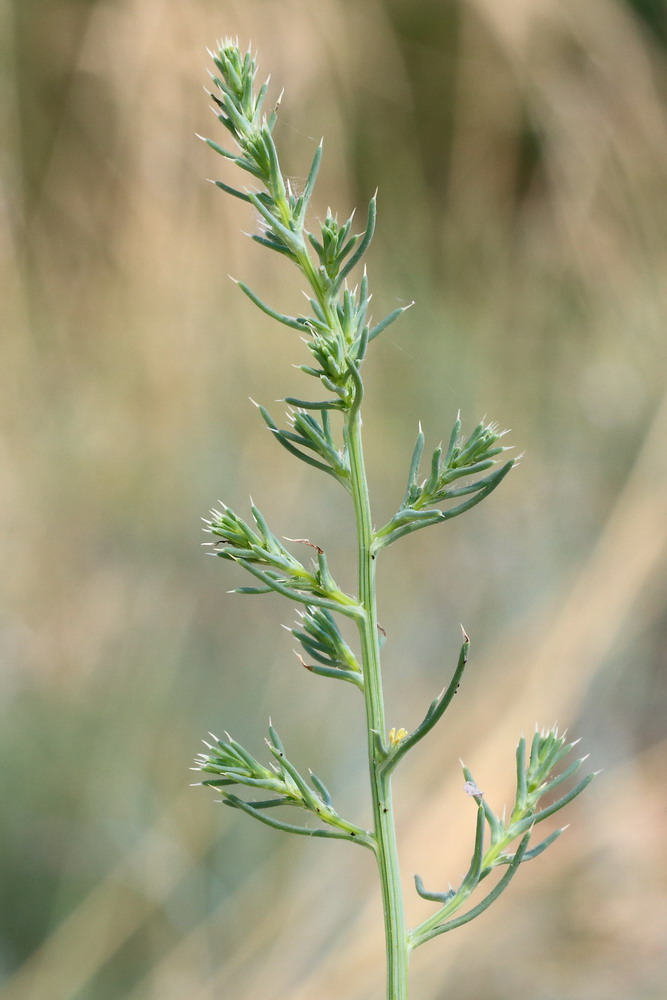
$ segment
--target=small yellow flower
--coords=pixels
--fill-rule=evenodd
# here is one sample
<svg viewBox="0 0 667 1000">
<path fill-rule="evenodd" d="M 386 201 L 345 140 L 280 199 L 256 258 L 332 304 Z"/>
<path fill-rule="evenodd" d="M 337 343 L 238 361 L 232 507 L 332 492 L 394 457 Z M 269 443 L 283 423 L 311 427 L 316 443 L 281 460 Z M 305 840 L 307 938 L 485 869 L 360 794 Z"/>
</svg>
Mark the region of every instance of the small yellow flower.
<svg viewBox="0 0 667 1000">
<path fill-rule="evenodd" d="M 390 745 L 393 746 L 397 745 L 403 741 L 408 735 L 408 731 L 403 728 L 396 729 L 393 726 L 388 735 Z"/>
</svg>

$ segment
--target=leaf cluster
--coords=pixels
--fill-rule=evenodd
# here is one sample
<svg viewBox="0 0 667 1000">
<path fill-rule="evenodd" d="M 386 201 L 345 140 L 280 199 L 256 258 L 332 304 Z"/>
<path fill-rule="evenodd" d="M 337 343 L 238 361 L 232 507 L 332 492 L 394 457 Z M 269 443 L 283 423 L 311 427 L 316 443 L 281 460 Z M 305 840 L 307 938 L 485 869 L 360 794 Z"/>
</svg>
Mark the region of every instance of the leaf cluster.
<svg viewBox="0 0 667 1000">
<path fill-rule="evenodd" d="M 200 782 L 220 789 L 223 802 L 274 828 L 302 835 L 352 840 L 377 852 L 383 879 L 389 878 L 381 835 L 391 772 L 442 718 L 457 691 L 468 660 L 469 640 L 466 632 L 453 675 L 412 733 L 395 726 L 386 735 L 379 675 L 379 639 L 375 606 L 374 559 L 381 549 L 415 530 L 450 520 L 471 509 L 496 489 L 517 461 L 500 458 L 507 450 L 497 424 L 483 420 L 465 437 L 458 415 L 446 446 L 434 449 L 427 472 L 420 471 L 426 438 L 420 426 L 409 469 L 405 494 L 395 514 L 378 531 L 373 529 L 361 440 L 362 368 L 369 344 L 407 309 L 398 307 L 375 325 L 369 315 L 371 298 L 365 267 L 356 287 L 346 283 L 367 252 L 376 226 L 376 196 L 371 197 L 363 231 L 353 232 L 354 212 L 342 224 L 330 209 L 312 232 L 306 223 L 322 157 L 322 142 L 314 152 L 303 190 L 297 192 L 283 173 L 273 135 L 278 109 L 265 113 L 267 82 L 255 91 L 257 68 L 251 53 L 241 54 L 237 43 L 226 40 L 212 56 L 216 71 L 212 73 L 214 112 L 236 146 L 236 153 L 207 138 L 206 144 L 245 173 L 249 185 L 243 189 L 215 180 L 217 187 L 253 206 L 260 226 L 251 239 L 295 264 L 305 279 L 308 311 L 292 315 L 275 310 L 242 281 L 237 286 L 259 309 L 279 323 L 300 333 L 313 359 L 299 368 L 319 383 L 314 400 L 285 396 L 288 426 L 281 430 L 264 406 L 258 407 L 263 420 L 283 450 L 336 480 L 351 494 L 356 516 L 360 555 L 359 598 L 344 592 L 336 584 L 322 548 L 306 539 L 280 539 L 269 527 L 259 508 L 251 504 L 252 524 L 224 505 L 205 520 L 211 554 L 238 564 L 254 578 L 254 585 L 236 588 L 242 594 L 277 593 L 303 606 L 296 626 L 290 630 L 306 656 L 300 661 L 313 674 L 351 682 L 365 694 L 377 828 L 372 833 L 343 819 L 335 809 L 328 791 L 315 774 L 306 779 L 289 759 L 275 729 L 269 728 L 270 767 L 265 767 L 232 738 L 212 744 L 197 758 L 196 769 L 215 776 Z M 573 748 L 555 729 L 534 735 L 527 760 L 526 740 L 520 740 L 516 753 L 516 796 L 509 818 L 496 816 L 465 767 L 466 789 L 477 804 L 475 842 L 470 866 L 458 889 L 429 893 L 416 875 L 416 888 L 423 898 L 440 903 L 438 911 L 409 933 L 412 948 L 481 914 L 509 883 L 521 863 L 539 855 L 562 833 L 560 829 L 529 849 L 533 828 L 581 793 L 594 775 L 587 776 L 561 798 L 542 808 L 542 799 L 575 774 L 585 757 L 556 774 L 557 766 Z M 363 656 L 358 659 L 337 626 L 336 613 L 356 620 Z M 285 822 L 274 814 L 276 807 L 303 809 L 318 819 L 317 828 Z M 506 870 L 481 902 L 457 916 L 482 881 L 500 867 Z M 284 542 L 306 544 L 315 553 L 308 566 L 294 556 Z M 266 791 L 271 797 L 247 801 L 231 790 L 237 786 Z"/>
<path fill-rule="evenodd" d="M 306 780 L 286 755 L 284 747 L 274 727 L 270 725 L 267 746 L 274 759 L 268 768 L 263 765 L 240 744 L 227 734 L 226 742 L 214 737 L 215 745 L 204 741 L 207 751 L 198 755 L 193 769 L 217 776 L 197 783 L 220 789 L 223 803 L 244 812 L 263 823 L 288 832 L 315 837 L 351 840 L 374 850 L 374 841 L 368 832 L 342 818 L 334 808 L 331 796 L 322 781 L 311 772 L 310 781 Z M 325 827 L 312 828 L 287 823 L 266 813 L 280 806 L 297 807 L 314 815 Z M 237 785 L 271 792 L 271 798 L 247 801 L 227 789 Z"/>
<path fill-rule="evenodd" d="M 316 675 L 349 681 L 363 690 L 363 671 L 350 647 L 343 637 L 331 612 L 323 608 L 307 607 L 304 612 L 300 612 L 297 627 L 290 629 L 291 633 L 299 642 L 307 656 L 317 662 L 308 664 L 302 659 L 303 666 Z"/>
<path fill-rule="evenodd" d="M 376 216 L 376 198 L 370 200 L 364 233 L 352 233 L 353 214 L 342 225 L 329 210 L 316 234 L 306 228 L 306 216 L 317 178 L 322 154 L 322 142 L 316 148 L 303 191 L 298 195 L 282 172 L 273 135 L 276 118 L 276 108 L 268 116 L 263 113 L 268 81 L 254 94 L 257 65 L 250 51 L 241 56 L 237 43 L 227 40 L 212 55 L 217 72 L 210 75 L 216 92 L 211 93 L 216 117 L 230 134 L 240 152 L 229 151 L 210 139 L 203 140 L 220 155 L 236 164 L 261 186 L 241 190 L 221 181 L 213 181 L 219 188 L 251 204 L 259 214 L 261 230 L 250 238 L 262 245 L 292 260 L 304 274 L 310 287 L 307 299 L 312 311 L 310 315 L 287 315 L 269 306 L 244 283 L 239 282 L 241 289 L 264 312 L 282 324 L 307 334 L 306 341 L 318 366 L 303 365 L 302 370 L 320 380 L 325 388 L 334 394 L 334 401 L 350 408 L 354 400 L 354 380 L 351 369 L 362 362 L 368 342 L 402 314 L 403 308 L 396 309 L 375 326 L 366 318 L 370 299 L 366 274 L 354 290 L 343 286 L 348 276 L 360 262 L 372 241 Z M 316 261 L 309 255 L 309 247 L 315 251 Z"/>
<path fill-rule="evenodd" d="M 548 805 L 539 808 L 540 801 L 579 770 L 586 757 L 579 758 L 554 777 L 553 771 L 575 746 L 577 742 L 569 743 L 555 728 L 544 732 L 536 731 L 531 744 L 529 761 L 526 763 L 526 740 L 522 736 L 516 750 L 516 788 L 515 799 L 509 819 L 495 813 L 476 784 L 468 768 L 463 766 L 467 791 L 477 803 L 477 817 L 474 850 L 469 868 L 459 888 L 440 893 L 425 890 L 421 878 L 415 875 L 415 883 L 418 894 L 428 900 L 440 902 L 441 908 L 412 932 L 413 947 L 472 920 L 494 902 L 510 882 L 520 864 L 541 854 L 564 832 L 565 827 L 556 830 L 534 847 L 528 849 L 534 827 L 560 810 L 581 793 L 595 777 L 594 773 L 589 774 L 564 795 Z M 482 901 L 458 918 L 450 919 L 465 903 L 480 883 L 495 869 L 506 865 L 507 871 Z M 507 852 L 510 845 L 521 837 L 520 843 L 514 852 Z M 489 844 L 485 843 L 488 826 Z"/>
<path fill-rule="evenodd" d="M 217 538 L 216 542 L 205 543 L 212 547 L 211 554 L 237 563 L 259 580 L 261 587 L 238 587 L 236 592 L 244 594 L 262 594 L 274 591 L 301 603 L 335 609 L 354 618 L 360 611 L 357 602 L 338 588 L 330 572 L 324 550 L 305 539 L 296 539 L 316 551 L 316 556 L 309 570 L 293 556 L 278 537 L 272 532 L 258 508 L 252 504 L 251 509 L 256 528 L 252 527 L 227 506 L 222 504 L 223 510 L 212 509 L 210 519 L 204 519 L 206 531 Z"/>
<path fill-rule="evenodd" d="M 514 458 L 497 467 L 497 457 L 509 449 L 497 443 L 504 435 L 494 423 L 480 422 L 466 440 L 462 435 L 462 422 L 459 414 L 453 427 L 446 453 L 440 445 L 433 453 L 428 477 L 420 480 L 420 465 L 425 443 L 425 435 L 420 427 L 409 470 L 406 492 L 398 512 L 376 534 L 375 549 L 379 549 L 418 529 L 449 520 L 469 510 L 488 496 L 500 483 L 516 463 Z M 436 505 L 453 500 L 461 501 L 443 510 L 434 509 Z M 468 477 L 479 477 L 456 487 L 451 484 Z M 493 470 L 484 477 L 479 475 L 489 469 Z"/>
<path fill-rule="evenodd" d="M 350 477 L 349 458 L 345 448 L 340 449 L 335 442 L 328 411 L 336 407 L 334 401 L 326 401 L 317 407 L 313 403 L 307 404 L 310 408 L 320 412 L 315 417 L 302 408 L 290 409 L 287 416 L 292 429 L 281 430 L 277 426 L 264 406 L 258 407 L 265 422 L 277 440 L 285 450 L 307 464 L 333 477 L 343 484 L 346 489 L 350 490 Z M 302 401 L 291 398 L 286 402 L 298 406 Z"/>
</svg>

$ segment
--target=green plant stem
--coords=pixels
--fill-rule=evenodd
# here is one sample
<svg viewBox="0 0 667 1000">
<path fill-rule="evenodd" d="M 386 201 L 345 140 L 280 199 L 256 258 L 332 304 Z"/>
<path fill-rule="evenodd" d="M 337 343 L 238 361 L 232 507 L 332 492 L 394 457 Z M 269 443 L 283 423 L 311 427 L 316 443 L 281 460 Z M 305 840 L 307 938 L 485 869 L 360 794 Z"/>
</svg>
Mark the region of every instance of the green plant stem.
<svg viewBox="0 0 667 1000">
<path fill-rule="evenodd" d="M 408 1000 L 408 940 L 406 928 L 391 793 L 391 778 L 383 771 L 376 733 L 383 741 L 386 732 L 381 678 L 375 583 L 375 558 L 372 553 L 373 529 L 362 443 L 361 420 L 357 406 L 347 415 L 345 433 L 350 462 L 351 485 L 356 517 L 358 540 L 359 603 L 363 606 L 365 614 L 358 621 L 363 663 L 368 741 L 368 755 L 378 863 L 381 885 L 384 915 L 387 975 L 387 1000 Z"/>
</svg>

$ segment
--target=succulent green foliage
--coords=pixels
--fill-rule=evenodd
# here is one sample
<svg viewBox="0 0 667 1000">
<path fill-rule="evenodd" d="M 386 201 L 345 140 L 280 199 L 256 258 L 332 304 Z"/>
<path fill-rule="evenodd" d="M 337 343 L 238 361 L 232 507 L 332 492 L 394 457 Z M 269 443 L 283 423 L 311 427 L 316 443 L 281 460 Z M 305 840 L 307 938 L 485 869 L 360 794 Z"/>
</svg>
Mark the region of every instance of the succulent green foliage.
<svg viewBox="0 0 667 1000">
<path fill-rule="evenodd" d="M 252 505 L 251 509 L 256 528 L 252 527 L 223 503 L 223 510 L 212 509 L 210 519 L 204 519 L 205 530 L 217 539 L 207 544 L 212 548 L 211 554 L 236 562 L 259 580 L 262 587 L 237 587 L 237 592 L 247 594 L 277 592 L 301 603 L 327 608 L 331 607 L 354 618 L 359 611 L 357 602 L 338 588 L 330 572 L 324 550 L 305 539 L 296 539 L 316 551 L 316 556 L 309 570 L 293 556 L 270 529 L 258 508 Z"/>
<path fill-rule="evenodd" d="M 330 208 L 321 226 L 321 242 L 312 234 L 308 234 L 309 241 L 315 250 L 320 264 L 330 279 L 334 280 L 339 277 L 344 260 L 352 251 L 360 238 L 359 234 L 350 234 L 353 218 L 351 216 L 343 225 L 339 224 L 337 217 L 333 216 Z M 369 242 L 374 228 L 375 220 L 375 205 L 373 201 L 373 212 L 366 233 L 370 233 Z"/>
<path fill-rule="evenodd" d="M 308 413 L 303 406 L 288 411 L 288 419 L 291 425 L 292 430 L 280 430 L 274 422 L 265 407 L 258 406 L 263 419 L 278 441 L 287 451 L 304 462 L 330 475 L 339 481 L 349 490 L 350 486 L 349 458 L 346 451 L 338 448 L 333 436 L 328 410 L 337 407 L 333 401 L 320 404 L 306 403 L 305 406 L 319 413 L 319 418 Z M 302 402 L 294 400 L 295 405 Z"/>
<path fill-rule="evenodd" d="M 468 654 L 470 642 L 469 638 L 463 629 L 464 640 L 460 652 L 456 668 L 449 684 L 430 705 L 423 720 L 412 733 L 406 735 L 404 739 L 385 750 L 384 760 L 381 766 L 386 773 L 390 773 L 408 751 L 418 742 L 432 730 L 445 713 L 458 689 L 468 660 Z"/>
<path fill-rule="evenodd" d="M 363 690 L 363 672 L 353 652 L 343 637 L 332 614 L 324 608 L 308 607 L 304 612 L 300 612 L 297 627 L 291 629 L 291 633 L 299 642 L 308 657 L 317 662 L 308 664 L 302 659 L 305 668 L 318 675 L 348 681 L 355 684 Z"/>
<path fill-rule="evenodd" d="M 362 259 L 372 240 L 376 216 L 376 198 L 371 198 L 364 233 L 352 233 L 353 215 L 341 224 L 329 210 L 316 235 L 305 228 L 306 215 L 316 181 L 322 154 L 322 143 L 315 151 L 303 192 L 298 196 L 281 171 L 278 154 L 272 134 L 276 119 L 276 110 L 267 115 L 263 112 L 268 84 L 263 85 L 255 96 L 256 63 L 250 52 L 241 54 L 237 44 L 226 40 L 212 56 L 217 72 L 211 74 L 216 117 L 230 134 L 239 151 L 231 152 L 209 138 L 203 140 L 219 154 L 232 161 L 252 178 L 253 186 L 241 191 L 221 181 L 213 182 L 223 190 L 253 205 L 260 218 L 261 232 L 251 237 L 257 242 L 289 258 L 300 268 L 310 287 L 308 301 L 312 311 L 310 315 L 288 316 L 267 305 L 245 283 L 239 283 L 242 290 L 262 310 L 280 323 L 308 334 L 307 343 L 318 366 L 302 365 L 302 370 L 320 380 L 325 388 L 335 395 L 333 402 L 351 407 L 356 389 L 350 369 L 363 360 L 367 344 L 403 312 L 403 308 L 396 309 L 375 326 L 366 318 L 370 299 L 366 274 L 354 290 L 343 286 L 347 277 Z M 310 255 L 309 248 L 315 251 L 316 261 Z"/>
<path fill-rule="evenodd" d="M 412 933 L 413 946 L 417 946 L 474 918 L 491 904 L 507 886 L 520 864 L 541 854 L 561 835 L 565 828 L 559 828 L 529 850 L 529 844 L 535 826 L 567 805 L 589 785 L 595 775 L 590 773 L 562 796 L 540 809 L 540 801 L 577 772 L 587 757 L 578 758 L 560 772 L 554 773 L 559 764 L 572 750 L 578 741 L 570 743 L 556 728 L 542 732 L 536 731 L 531 744 L 529 761 L 526 763 L 526 740 L 521 737 L 516 752 L 516 787 L 515 800 L 509 819 L 496 815 L 477 786 L 468 768 L 463 765 L 463 773 L 466 780 L 465 789 L 477 804 L 475 844 L 469 869 L 459 888 L 440 893 L 427 892 L 419 876 L 414 876 L 418 894 L 428 900 L 441 902 L 442 906 L 435 915 L 423 922 Z M 465 914 L 453 920 L 452 915 L 462 907 L 480 883 L 495 869 L 507 865 L 507 872 L 490 893 L 476 906 Z M 520 838 L 520 842 L 514 853 L 507 849 Z M 488 826 L 489 844 L 485 843 Z"/>
<path fill-rule="evenodd" d="M 379 549 L 414 531 L 432 524 L 442 523 L 465 512 L 486 498 L 500 483 L 516 463 L 516 458 L 497 466 L 497 457 L 510 449 L 497 443 L 506 432 L 500 432 L 496 424 L 480 422 L 467 439 L 461 435 L 462 422 L 459 414 L 452 430 L 446 454 L 440 446 L 433 453 L 428 477 L 420 481 L 420 464 L 426 438 L 420 427 L 411 462 L 406 492 L 399 511 L 376 535 L 375 549 Z M 443 510 L 433 509 L 435 505 L 453 500 L 461 501 Z M 472 476 L 472 481 L 456 486 L 451 484 Z M 479 475 L 489 469 L 493 470 L 484 477 Z"/>
<path fill-rule="evenodd" d="M 287 757 L 282 743 L 275 729 L 270 725 L 267 746 L 274 759 L 268 768 L 262 765 L 241 745 L 228 735 L 225 742 L 214 736 L 214 745 L 204 741 L 207 751 L 198 755 L 193 769 L 216 776 L 197 783 L 220 789 L 223 803 L 233 808 L 240 809 L 261 822 L 279 829 L 308 836 L 350 840 L 373 849 L 372 837 L 368 832 L 342 818 L 334 808 L 330 794 L 321 780 L 311 772 L 309 783 Z M 291 824 L 267 815 L 266 811 L 281 806 L 294 806 L 311 813 L 326 826 L 313 828 Z M 238 786 L 270 792 L 272 797 L 248 801 L 229 791 L 229 787 Z"/>
<path fill-rule="evenodd" d="M 364 464 L 361 410 L 364 392 L 362 369 L 369 344 L 407 309 L 398 307 L 374 325 L 369 315 L 371 297 L 365 266 L 354 288 L 346 280 L 365 257 L 376 227 L 376 197 L 370 199 L 364 231 L 353 232 L 353 214 L 342 223 L 330 209 L 312 233 L 306 219 L 321 163 L 322 143 L 314 152 L 304 189 L 298 194 L 282 172 L 273 135 L 277 109 L 265 114 L 266 84 L 255 90 L 256 64 L 250 52 L 241 54 L 237 43 L 225 41 L 213 56 L 214 113 L 231 137 L 236 153 L 206 138 L 208 145 L 244 172 L 249 186 L 237 188 L 218 180 L 216 186 L 253 207 L 261 228 L 251 238 L 298 268 L 306 283 L 307 312 L 291 315 L 264 302 L 245 282 L 236 282 L 243 293 L 267 316 L 300 334 L 311 353 L 311 363 L 298 366 L 319 383 L 313 400 L 287 396 L 287 427 L 281 429 L 263 405 L 258 407 L 266 426 L 285 451 L 340 484 L 349 495 L 354 509 L 358 556 L 358 596 L 346 593 L 337 586 L 322 548 L 306 539 L 279 539 L 253 504 L 251 524 L 224 505 L 205 520 L 211 554 L 236 563 L 254 578 L 253 585 L 236 588 L 239 593 L 256 595 L 275 592 L 303 606 L 296 626 L 290 630 L 302 649 L 301 662 L 312 674 L 350 682 L 364 695 L 373 827 L 370 832 L 340 817 L 327 790 L 314 774 L 307 781 L 287 756 L 274 727 L 269 728 L 270 767 L 265 767 L 233 739 L 217 740 L 197 759 L 196 768 L 212 776 L 200 783 L 218 788 L 224 803 L 271 827 L 300 835 L 350 840 L 372 849 L 378 860 L 387 946 L 387 998 L 407 1000 L 407 958 L 412 948 L 479 915 L 502 893 L 522 862 L 538 855 L 561 834 L 560 829 L 529 849 L 534 826 L 575 798 L 593 778 L 591 774 L 559 799 L 543 807 L 540 801 L 579 769 L 584 757 L 557 774 L 556 768 L 573 746 L 554 730 L 534 735 L 528 762 L 523 738 L 517 749 L 517 792 L 509 820 L 496 816 L 465 767 L 466 789 L 477 804 L 475 841 L 469 869 L 458 889 L 429 893 L 416 876 L 418 894 L 440 905 L 436 913 L 410 932 L 406 927 L 390 787 L 394 767 L 437 725 L 455 696 L 468 661 L 469 641 L 466 632 L 453 675 L 414 731 L 386 726 L 380 660 L 382 633 L 377 617 L 376 578 L 379 550 L 417 529 L 452 519 L 478 504 L 498 486 L 516 462 L 503 459 L 502 434 L 495 424 L 483 421 L 465 438 L 458 416 L 445 449 L 435 448 L 427 475 L 419 472 L 426 438 L 420 427 L 410 466 L 406 491 L 399 509 L 383 527 L 375 531 Z M 471 909 L 464 907 L 481 882 L 497 868 L 504 871 L 492 889 Z M 317 819 L 315 827 L 284 822 L 279 807 L 299 808 Z M 359 655 L 339 630 L 337 614 L 353 619 L 358 633 Z M 284 543 L 304 543 L 314 554 L 307 566 Z M 245 799 L 232 790 L 235 786 L 263 790 L 270 798 Z"/>
</svg>

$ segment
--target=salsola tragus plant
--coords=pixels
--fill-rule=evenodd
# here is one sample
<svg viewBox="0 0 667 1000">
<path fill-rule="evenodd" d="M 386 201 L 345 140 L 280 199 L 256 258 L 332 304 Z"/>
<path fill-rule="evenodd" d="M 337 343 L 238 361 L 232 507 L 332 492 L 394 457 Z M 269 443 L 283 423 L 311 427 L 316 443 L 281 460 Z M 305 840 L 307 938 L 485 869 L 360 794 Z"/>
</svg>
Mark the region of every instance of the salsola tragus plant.
<svg viewBox="0 0 667 1000">
<path fill-rule="evenodd" d="M 260 230 L 251 238 L 299 269 L 307 285 L 308 313 L 288 315 L 276 311 L 241 281 L 238 286 L 260 310 L 301 335 L 313 358 L 299 367 L 316 383 L 313 401 L 286 396 L 288 426 L 281 429 L 262 405 L 258 410 L 278 443 L 292 456 L 333 478 L 349 495 L 354 508 L 358 546 L 358 593 L 348 594 L 337 585 L 324 550 L 303 538 L 314 555 L 305 562 L 270 528 L 258 507 L 251 505 L 252 520 L 246 520 L 222 504 L 206 522 L 213 554 L 239 565 L 253 580 L 237 592 L 246 594 L 278 593 L 301 607 L 293 634 L 303 648 L 305 666 L 315 674 L 352 683 L 365 699 L 369 775 L 373 809 L 373 829 L 366 829 L 340 815 L 325 784 L 312 773 L 306 777 L 290 758 L 274 726 L 269 726 L 267 767 L 231 737 L 213 742 L 197 759 L 196 767 L 208 776 L 202 783 L 219 789 L 224 803 L 275 829 L 312 837 L 346 840 L 366 848 L 376 857 L 384 906 L 388 1000 L 405 1000 L 408 994 L 408 961 L 411 950 L 481 914 L 505 889 L 522 863 L 540 854 L 561 834 L 560 828 L 531 847 L 536 826 L 567 804 L 586 787 L 594 775 L 587 776 L 558 799 L 550 794 L 577 771 L 584 758 L 560 767 L 573 746 L 556 729 L 536 732 L 529 747 L 522 737 L 516 751 L 516 796 L 510 815 L 496 815 L 467 768 L 463 768 L 464 786 L 476 808 L 476 827 L 470 868 L 458 887 L 429 892 L 416 876 L 416 892 L 436 906 L 434 912 L 413 929 L 406 927 L 391 792 L 391 774 L 406 754 L 436 725 L 451 703 L 467 663 L 469 640 L 466 634 L 452 679 L 413 731 L 386 729 L 380 665 L 381 632 L 376 611 L 376 574 L 382 550 L 408 534 L 461 515 L 486 498 L 510 471 L 515 461 L 507 456 L 497 425 L 482 422 L 466 437 L 457 418 L 446 449 L 436 448 L 425 473 L 421 471 L 425 437 L 420 427 L 408 472 L 406 492 L 395 515 L 379 528 L 374 527 L 365 469 L 362 439 L 363 365 L 369 344 L 405 311 L 398 308 L 374 325 L 368 315 L 370 296 L 365 268 L 355 286 L 347 283 L 369 247 L 375 227 L 377 201 L 371 200 L 363 234 L 352 233 L 352 217 L 341 223 L 330 211 L 314 232 L 307 228 L 307 213 L 320 165 L 322 143 L 315 151 L 304 189 L 297 193 L 282 172 L 273 135 L 277 109 L 264 113 L 267 84 L 255 88 L 256 64 L 250 52 L 242 54 L 237 43 L 226 40 L 213 55 L 214 114 L 233 139 L 237 151 L 229 151 L 208 138 L 208 145 L 246 174 L 247 185 L 236 187 L 216 180 L 217 187 L 250 205 L 260 220 Z M 358 632 L 358 651 L 352 650 L 339 628 L 339 615 L 353 620 Z M 284 818 L 289 809 L 299 817 L 293 823 Z M 236 794 L 246 788 L 251 798 Z"/>
</svg>

